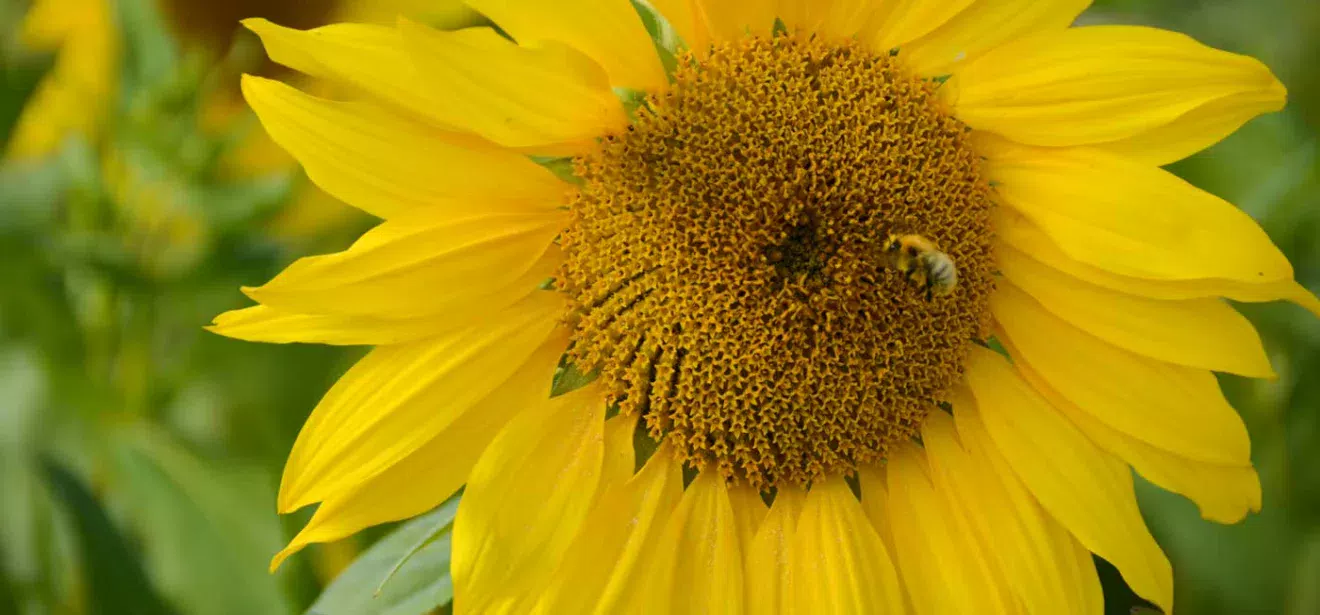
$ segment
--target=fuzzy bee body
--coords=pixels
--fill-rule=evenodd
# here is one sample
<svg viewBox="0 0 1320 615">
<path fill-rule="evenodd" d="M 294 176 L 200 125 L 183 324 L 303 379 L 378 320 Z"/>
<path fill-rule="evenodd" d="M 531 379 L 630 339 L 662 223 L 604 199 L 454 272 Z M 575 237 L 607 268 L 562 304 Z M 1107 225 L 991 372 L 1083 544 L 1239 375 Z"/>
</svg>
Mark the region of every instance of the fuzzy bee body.
<svg viewBox="0 0 1320 615">
<path fill-rule="evenodd" d="M 948 255 L 942 252 L 927 238 L 914 234 L 892 235 L 885 241 L 884 250 L 890 266 L 903 273 L 912 282 L 925 290 L 927 300 L 951 293 L 957 284 L 958 278 L 956 265 Z"/>
</svg>

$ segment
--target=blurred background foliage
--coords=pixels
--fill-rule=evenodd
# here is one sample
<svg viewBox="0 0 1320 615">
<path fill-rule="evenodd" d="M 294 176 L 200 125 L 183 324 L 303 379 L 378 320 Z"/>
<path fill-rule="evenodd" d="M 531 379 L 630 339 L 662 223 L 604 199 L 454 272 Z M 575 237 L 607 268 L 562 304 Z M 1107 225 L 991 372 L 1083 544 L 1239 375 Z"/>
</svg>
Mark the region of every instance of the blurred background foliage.
<svg viewBox="0 0 1320 615">
<path fill-rule="evenodd" d="M 392 22 L 399 13 L 442 27 L 462 27 L 480 18 L 443 0 L 204 1 L 200 0 L 0 0 L 0 356 L 0 614 L 424 614 L 449 601 L 447 529 L 453 518 L 453 502 L 413 521 L 311 549 L 271 576 L 267 561 L 307 518 L 275 516 L 274 498 L 283 461 L 304 418 L 331 382 L 362 352 L 343 348 L 246 344 L 213 336 L 201 329 L 215 314 L 246 304 L 237 288 L 260 283 L 300 255 L 340 249 L 371 222 L 311 187 L 292 161 L 266 138 L 236 93 L 239 73 L 279 74 L 236 20 L 254 15 L 301 27 L 334 21 Z M 1292 305 L 1240 305 L 1259 328 L 1281 377 L 1275 382 L 1223 377 L 1224 388 L 1249 425 L 1264 489 L 1265 511 L 1234 527 L 1203 522 L 1190 502 L 1138 482 L 1149 524 L 1175 564 L 1179 613 L 1320 613 L 1320 323 Z M 1310 0 L 1099 0 L 1082 20 L 1157 25 L 1188 33 L 1209 44 L 1262 58 L 1291 90 L 1286 111 L 1256 120 L 1222 144 L 1173 167 L 1176 172 L 1254 215 L 1292 260 L 1303 285 L 1320 290 L 1320 117 L 1320 3 Z M 1126 613 L 1138 604 L 1113 571 L 1102 564 L 1109 613 Z"/>
</svg>

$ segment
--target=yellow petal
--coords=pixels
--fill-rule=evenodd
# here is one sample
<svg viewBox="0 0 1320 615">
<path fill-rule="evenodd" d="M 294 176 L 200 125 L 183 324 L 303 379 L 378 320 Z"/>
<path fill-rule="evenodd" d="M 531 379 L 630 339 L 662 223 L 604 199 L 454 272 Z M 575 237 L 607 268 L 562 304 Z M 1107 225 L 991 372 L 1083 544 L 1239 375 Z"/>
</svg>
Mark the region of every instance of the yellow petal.
<svg viewBox="0 0 1320 615">
<path fill-rule="evenodd" d="M 998 139 L 979 139 L 976 148 L 988 159 L 985 170 L 1002 202 L 1027 217 L 1071 257 L 1120 275 L 1156 279 L 1189 279 L 1218 278 L 1255 284 L 1292 279 L 1292 267 L 1255 221 L 1234 206 L 1191 185 L 1164 170 L 1096 150 L 1084 148 L 1050 149 L 1019 147 Z"/>
<path fill-rule="evenodd" d="M 1209 298 L 1174 301 L 1155 300 L 1114 292 L 1079 281 L 1009 249 L 996 254 L 1000 270 L 1011 285 L 1024 291 L 1057 317 L 1104 341 L 1137 354 L 1176 364 L 1255 377 L 1270 377 L 1274 375 L 1258 336 L 1252 324 L 1222 300 Z"/>
<path fill-rule="evenodd" d="M 894 545 L 892 524 L 888 500 L 889 496 L 889 491 L 887 483 L 887 469 L 883 464 L 859 467 L 858 476 L 862 495 L 861 500 L 863 507 L 871 522 L 890 551 L 894 552 Z"/>
<path fill-rule="evenodd" d="M 277 310 L 263 305 L 225 312 L 216 317 L 208 329 L 218 334 L 241 340 L 277 343 L 314 343 L 338 345 L 389 345 L 412 341 L 436 335 L 450 326 L 443 317 L 402 320 L 391 320 L 359 316 L 307 314 Z"/>
<path fill-rule="evenodd" d="M 337 4 L 334 8 L 331 21 L 395 24 L 401 15 L 417 20 L 435 27 L 447 29 L 457 29 L 484 21 L 481 15 L 469 7 L 461 0 L 384 0 L 373 2 L 349 2 Z"/>
<path fill-rule="evenodd" d="M 602 468 L 600 487 L 602 492 L 613 489 L 625 483 L 633 477 L 636 464 L 635 450 L 633 445 L 638 416 L 634 414 L 628 416 L 616 415 L 605 422 L 605 455 Z"/>
<path fill-rule="evenodd" d="M 372 214 L 385 218 L 410 210 L 433 211 L 438 215 L 489 210 L 493 205 L 496 211 L 545 211 L 559 206 L 567 187 L 548 170 L 515 153 L 463 136 L 438 130 L 408 120 L 370 104 L 334 102 L 310 96 L 281 83 L 247 75 L 242 82 L 244 94 L 273 140 L 296 157 L 313 181 L 332 196 Z"/>
<path fill-rule="evenodd" d="M 502 428 L 517 414 L 542 408 L 549 404 L 549 384 L 567 345 L 567 331 L 562 331 L 543 344 L 513 375 L 482 400 L 409 455 L 360 485 L 327 499 L 319 505 L 311 520 L 273 560 L 272 569 L 308 544 L 335 541 L 371 526 L 410 517 L 429 510 L 450 497 L 467 479 L 479 456 Z"/>
<path fill-rule="evenodd" d="M 598 387 L 589 386 L 553 399 L 546 407 L 519 415 L 494 439 L 473 468 L 457 512 L 453 534 L 452 574 L 456 599 L 465 603 L 463 608 L 478 612 L 491 600 L 520 587 L 536 587 L 546 580 L 563 558 L 595 498 L 601 474 L 604 455 L 605 402 Z"/>
<path fill-rule="evenodd" d="M 797 613 L 843 614 L 860 613 L 903 613 L 903 599 L 894 565 L 880 537 L 867 518 L 860 503 L 842 477 L 835 477 L 812 485 L 807 494 L 794 534 L 791 548 L 793 571 L 792 591 Z"/>
<path fill-rule="evenodd" d="M 688 48 L 701 50 L 705 48 L 708 43 L 708 34 L 700 12 L 698 0 L 651 0 L 650 3 L 670 25 Z"/>
<path fill-rule="evenodd" d="M 560 296 L 545 291 L 465 328 L 431 340 L 376 348 L 345 374 L 325 396 L 303 426 L 286 465 L 279 497 L 279 511 L 288 512 L 342 493 L 386 470 L 434 437 L 503 382 L 551 335 L 565 306 Z"/>
<path fill-rule="evenodd" d="M 431 91 L 432 111 L 448 125 L 459 126 L 502 146 L 557 153 L 579 153 L 593 146 L 595 137 L 624 128 L 628 121 L 601 68 L 579 52 L 560 43 L 545 41 L 534 47 L 521 47 L 487 27 L 444 32 L 404 20 L 399 29 L 419 76 L 418 87 Z"/>
<path fill-rule="evenodd" d="M 760 524 L 767 513 L 768 509 L 758 491 L 746 485 L 730 486 L 728 492 L 738 531 L 739 543 L 745 560 L 750 551 L 747 546 L 751 544 Z"/>
<path fill-rule="evenodd" d="M 329 25 L 305 31 L 282 27 L 260 18 L 243 20 L 243 25 L 260 37 L 268 55 L 272 61 L 313 77 L 349 86 L 399 110 L 406 111 L 415 117 L 442 128 L 454 128 L 432 112 L 433 101 L 426 90 L 418 87 L 419 77 L 395 28 L 378 25 L 347 23 Z"/>
<path fill-rule="evenodd" d="M 1224 97 L 1196 108 L 1167 123 L 1122 140 L 1098 144 L 1098 147 L 1138 161 L 1157 166 L 1168 165 L 1205 149 L 1225 139 L 1248 121 L 1263 113 L 1276 111 L 1283 107 L 1287 94 L 1281 83 L 1275 81 L 1271 85 Z"/>
<path fill-rule="evenodd" d="M 994 577 L 989 559 L 975 540 L 963 516 L 948 506 L 948 502 L 932 485 L 925 456 L 914 443 L 904 442 L 890 449 L 887 462 L 890 510 L 896 561 L 902 571 L 901 578 L 916 613 L 1007 613 L 1012 596 L 1004 594 L 1004 588 Z"/>
<path fill-rule="evenodd" d="M 16 35 L 20 45 L 28 50 L 55 52 L 54 63 L 25 103 L 2 150 L 5 159 L 30 160 L 47 156 L 59 149 L 68 137 L 77 136 L 95 140 L 102 130 L 114 103 L 118 85 L 121 50 L 114 5 L 100 0 L 41 0 L 31 4 Z"/>
<path fill-rule="evenodd" d="M 420 318 L 394 319 L 360 315 L 319 313 L 333 310 L 334 303 L 315 307 L 318 313 L 310 314 L 283 310 L 261 305 L 220 314 L 208 329 L 221 335 L 251 341 L 282 343 L 298 342 L 344 345 L 385 345 L 403 343 L 434 336 L 465 325 L 481 314 L 500 310 L 539 291 L 539 286 L 551 277 L 563 259 L 557 246 L 552 246 L 527 272 L 514 281 L 473 301 L 466 314 L 461 310 L 452 309 L 444 313 Z"/>
<path fill-rule="evenodd" d="M 883 10 L 883 18 L 876 26 L 876 35 L 874 39 L 874 48 L 883 51 L 899 48 L 901 58 L 903 46 L 928 34 L 945 24 L 973 4 L 975 0 L 892 0 L 894 7 Z"/>
<path fill-rule="evenodd" d="M 966 377 L 977 402 L 966 411 L 956 411 L 959 433 L 983 430 L 982 443 L 987 438 L 1012 470 L 996 468 L 1000 473 L 1010 471 L 1021 480 L 1045 509 L 1090 550 L 1113 564 L 1136 593 L 1161 607 L 1166 613 L 1172 610 L 1173 591 L 1171 566 L 1146 528 L 1136 504 L 1131 474 L 1125 465 L 1096 446 L 1018 377 L 1006 360 L 991 350 L 972 346 Z"/>
<path fill-rule="evenodd" d="M 603 67 L 612 85 L 645 90 L 657 90 L 667 86 L 667 78 L 651 39 L 636 11 L 628 0 L 562 0 L 551 3 L 540 0 L 467 0 L 468 4 L 491 19 L 524 46 L 552 40 L 566 44 L 584 53 Z"/>
<path fill-rule="evenodd" d="M 1147 480 L 1167 490 L 1184 495 L 1198 505 L 1204 518 L 1221 523 L 1238 523 L 1249 513 L 1259 511 L 1261 506 L 1261 486 L 1257 474 L 1249 460 L 1239 464 L 1211 464 L 1181 456 L 1110 427 L 1096 414 L 1084 411 L 1064 398 L 1044 381 L 1032 367 L 1024 362 L 1018 362 L 1017 369 L 1029 383 L 1067 417 L 1096 444 L 1128 463 Z"/>
<path fill-rule="evenodd" d="M 1210 372 L 1157 361 L 1117 348 L 1081 331 L 1048 312 L 1041 305 L 1013 286 L 1005 285 L 991 297 L 991 309 L 1006 334 L 1005 342 L 1015 360 L 1027 363 L 1061 396 L 1109 427 L 1167 451 L 1195 460 L 1213 464 L 1250 465 L 1250 440 L 1244 423 L 1220 392 L 1217 380 Z"/>
<path fill-rule="evenodd" d="M 794 556 L 791 551 L 797 524 L 806 495 L 800 488 L 785 487 L 778 490 L 772 506 L 749 543 L 746 569 L 746 598 L 747 612 L 759 615 L 789 615 L 795 612 L 792 603 L 794 593 Z"/>
<path fill-rule="evenodd" d="M 902 47 L 900 57 L 907 67 L 922 76 L 946 75 L 954 71 L 955 64 L 968 61 L 1004 43 L 1033 33 L 1067 28 L 1089 4 L 1091 0 L 975 0 L 968 7 L 928 34 Z"/>
<path fill-rule="evenodd" d="M 763 36 L 770 33 L 779 11 L 779 0 L 741 0 L 732 2 L 725 0 L 698 0 L 703 20 L 713 39 L 726 41 L 736 40 L 748 35 Z"/>
<path fill-rule="evenodd" d="M 1010 476 L 999 477 L 991 470 L 986 451 L 964 446 L 957 436 L 952 418 L 941 412 L 932 412 L 923 425 L 922 436 L 935 487 L 955 509 L 963 510 L 983 549 L 997 564 L 1009 586 L 1022 602 L 1026 612 L 1035 615 L 1066 613 L 1098 615 L 1103 611 L 1102 591 L 1089 554 L 1081 549 L 1085 560 L 1079 561 L 1077 555 L 1079 548 L 1074 538 L 1043 510 L 1019 482 Z M 953 402 L 954 413 L 960 412 L 971 403 L 969 392 L 956 393 Z"/>
<path fill-rule="evenodd" d="M 778 0 L 778 15 L 790 29 L 797 30 L 839 39 L 849 38 L 868 28 L 875 3 L 871 0 Z"/>
<path fill-rule="evenodd" d="M 744 612 L 743 594 L 744 586 L 737 522 L 728 495 L 725 479 L 713 468 L 701 472 L 688 487 L 669 520 L 659 548 L 648 555 L 650 559 L 645 568 L 636 573 L 649 580 L 647 592 L 640 604 L 659 613 L 698 613 L 707 611 L 714 605 L 719 605 L 721 613 L 737 614 Z M 623 612 L 639 612 L 635 608 Z"/>
<path fill-rule="evenodd" d="M 403 319 L 442 315 L 459 324 L 511 302 L 553 275 L 556 258 L 544 258 L 552 240 L 567 223 L 567 212 L 537 214 L 476 214 L 453 220 L 431 221 L 424 216 L 410 215 L 387 221 L 362 236 L 348 251 L 299 259 L 264 286 L 244 290 L 251 298 L 263 304 L 290 311 Z"/>
<path fill-rule="evenodd" d="M 662 446 L 637 475 L 625 483 L 604 491 L 588 517 L 541 601 L 539 611 L 546 613 L 597 613 L 603 615 L 620 612 L 621 607 L 640 599 L 640 588 L 648 579 L 637 572 L 652 555 L 672 547 L 661 542 L 664 528 L 683 494 L 681 468 L 667 448 Z"/>
<path fill-rule="evenodd" d="M 1120 142 L 1143 136 L 1204 107 L 1230 98 L 1251 109 L 1251 115 L 1282 108 L 1285 92 L 1268 68 L 1252 58 L 1209 48 L 1184 35 L 1146 27 L 1107 25 L 1049 31 L 1018 39 L 983 54 L 960 68 L 944 86 L 959 119 L 974 129 L 993 132 L 1022 143 L 1045 146 L 1065 146 L 1111 144 L 1131 150 Z M 1190 154 L 1206 144 L 1202 135 L 1187 135 L 1183 128 L 1162 131 L 1163 137 L 1191 136 L 1191 141 L 1164 144 L 1150 159 L 1164 162 Z M 1217 128 L 1240 122 L 1241 113 L 1220 114 L 1211 133 L 1221 136 L 1229 132 Z"/>
<path fill-rule="evenodd" d="M 1009 246 L 1033 259 L 1080 280 L 1118 292 L 1155 299 L 1174 300 L 1222 296 L 1236 301 L 1247 302 L 1259 302 L 1289 300 L 1320 316 L 1320 300 L 1292 279 L 1261 283 L 1253 283 L 1222 279 L 1162 280 L 1133 277 L 1109 272 L 1096 265 L 1077 260 L 1067 254 L 1036 226 L 1014 211 L 1001 209 L 995 212 L 994 224 L 998 237 Z"/>
</svg>

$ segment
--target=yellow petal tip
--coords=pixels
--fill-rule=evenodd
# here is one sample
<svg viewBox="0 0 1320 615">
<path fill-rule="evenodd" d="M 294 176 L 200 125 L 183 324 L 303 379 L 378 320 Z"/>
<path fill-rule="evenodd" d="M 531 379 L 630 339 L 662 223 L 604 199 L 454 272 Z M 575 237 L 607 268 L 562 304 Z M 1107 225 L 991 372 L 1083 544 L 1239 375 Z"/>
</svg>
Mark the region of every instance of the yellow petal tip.
<svg viewBox="0 0 1320 615">
<path fill-rule="evenodd" d="M 306 544 L 298 542 L 295 538 L 295 541 L 291 543 L 274 556 L 273 556 L 269 566 L 269 573 L 273 574 L 277 572 L 282 563 L 290 557 L 303 549 Z"/>
</svg>

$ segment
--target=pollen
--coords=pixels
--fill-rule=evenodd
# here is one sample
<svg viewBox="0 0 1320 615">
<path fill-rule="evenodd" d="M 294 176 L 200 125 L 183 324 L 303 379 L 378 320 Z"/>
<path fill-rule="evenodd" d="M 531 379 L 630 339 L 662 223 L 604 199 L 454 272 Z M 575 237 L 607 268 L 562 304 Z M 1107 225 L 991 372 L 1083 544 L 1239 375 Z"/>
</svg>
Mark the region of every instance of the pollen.
<svg viewBox="0 0 1320 615">
<path fill-rule="evenodd" d="M 993 288 L 989 191 L 964 127 L 937 98 L 939 84 L 905 72 L 900 55 L 873 52 L 857 44 L 785 35 L 717 44 L 703 57 L 681 56 L 670 90 L 647 99 L 626 131 L 601 138 L 598 148 L 574 161 L 581 187 L 570 203 L 572 221 L 560 240 L 567 258 L 556 285 L 571 298 L 572 360 L 582 372 L 595 372 L 621 413 L 640 415 L 651 437 L 669 442 L 685 463 L 764 490 L 785 484 L 802 485 L 883 458 L 890 445 L 916 436 L 923 419 L 961 378 L 968 346 L 988 333 L 987 299 Z M 948 254 L 958 268 L 959 282 L 951 294 L 932 298 L 891 266 L 883 250 L 886 236 L 919 233 Z"/>
</svg>

